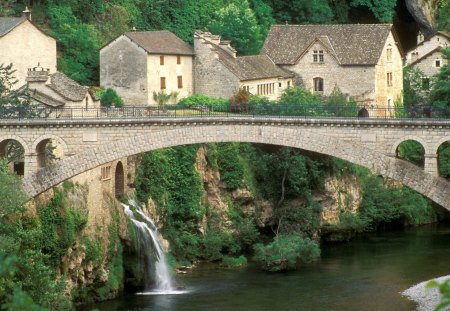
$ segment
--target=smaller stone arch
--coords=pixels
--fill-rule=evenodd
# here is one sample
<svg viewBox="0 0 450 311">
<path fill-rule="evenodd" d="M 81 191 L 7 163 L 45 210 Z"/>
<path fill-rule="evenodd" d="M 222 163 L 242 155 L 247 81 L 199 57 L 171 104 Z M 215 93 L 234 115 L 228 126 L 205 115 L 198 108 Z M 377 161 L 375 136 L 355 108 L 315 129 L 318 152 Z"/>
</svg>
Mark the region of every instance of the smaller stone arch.
<svg viewBox="0 0 450 311">
<path fill-rule="evenodd" d="M 65 141 L 59 137 L 55 135 L 49 134 L 46 135 L 43 135 L 37 138 L 34 142 L 32 146 L 32 150 L 36 153 L 37 161 L 37 168 L 41 168 L 46 166 L 45 151 L 46 146 L 48 142 L 53 140 L 59 143 L 59 147 L 60 145 L 62 150 L 58 150 L 60 160 L 63 157 L 68 154 L 68 147 Z"/>
<path fill-rule="evenodd" d="M 442 139 L 438 145 L 436 147 L 436 169 L 439 176 L 444 178 L 448 180 L 450 180 L 450 166 L 449 168 L 450 160 L 450 137 L 446 139 Z"/>
<path fill-rule="evenodd" d="M 397 145 L 397 147 L 395 151 L 395 157 L 398 158 L 405 160 L 420 167 L 425 168 L 427 155 L 426 148 L 421 142 L 415 139 L 405 139 Z M 403 146 L 411 149 L 405 149 L 405 150 L 410 152 L 405 153 L 405 158 L 400 155 L 400 147 L 403 143 L 407 143 L 408 142 L 413 142 L 416 144 L 411 144 Z M 406 156 L 409 156 L 409 158 L 407 157 Z M 416 149 L 419 148 L 421 149 Z"/>
<path fill-rule="evenodd" d="M 422 145 L 425 151 L 425 155 L 429 154 L 430 148 L 427 142 L 423 141 L 420 137 L 409 135 L 410 136 L 405 136 L 395 141 L 394 142 L 391 146 L 389 154 L 392 156 L 396 156 L 397 151 L 398 147 L 401 143 L 405 141 L 410 140 L 416 141 Z"/>
<path fill-rule="evenodd" d="M 432 145 L 431 150 L 435 151 L 431 154 L 435 154 L 437 155 L 439 147 L 443 144 L 449 141 L 450 141 L 450 137 L 446 137 L 439 139 L 436 143 Z"/>
<path fill-rule="evenodd" d="M 119 199 L 124 195 L 125 182 L 124 169 L 123 165 L 121 161 L 118 161 L 116 166 L 115 173 L 115 191 L 115 197 Z"/>
<path fill-rule="evenodd" d="M 25 154 L 29 154 L 30 152 L 29 146 L 23 138 L 19 136 L 13 135 L 6 135 L 0 137 L 0 145 L 6 141 L 11 140 L 15 140 L 19 142 L 23 147 L 25 151 Z M 1 148 L 0 151 L 1 153 Z"/>
<path fill-rule="evenodd" d="M 28 150 L 27 145 L 24 140 L 20 137 L 14 136 L 7 136 L 0 138 L 0 157 L 8 157 L 10 162 L 9 165 L 10 170 L 14 172 L 19 176 L 24 176 L 25 172 L 25 156 Z M 9 144 L 14 141 L 19 144 Z M 9 151 L 6 150 L 8 146 L 11 148 Z"/>
</svg>

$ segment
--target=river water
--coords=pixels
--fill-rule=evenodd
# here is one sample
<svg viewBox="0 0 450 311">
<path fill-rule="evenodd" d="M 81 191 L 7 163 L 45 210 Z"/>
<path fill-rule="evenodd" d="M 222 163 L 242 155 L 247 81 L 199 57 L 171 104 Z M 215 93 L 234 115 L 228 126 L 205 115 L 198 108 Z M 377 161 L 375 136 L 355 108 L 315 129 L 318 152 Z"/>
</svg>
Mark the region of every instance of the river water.
<svg viewBox="0 0 450 311">
<path fill-rule="evenodd" d="M 415 310 L 415 304 L 403 297 L 399 293 L 419 282 L 440 276 L 450 274 L 450 224 L 437 226 L 429 226 L 387 233 L 381 233 L 342 244 L 323 246 L 321 259 L 317 262 L 304 267 L 300 271 L 285 273 L 264 273 L 252 265 L 245 269 L 221 269 L 214 265 L 202 265 L 188 274 L 175 276 L 174 282 L 185 286 L 188 293 L 176 295 L 145 296 L 129 294 L 115 300 L 81 308 L 79 310 L 90 310 L 95 308 L 101 311 L 131 310 L 135 311 L 166 310 L 215 310 L 226 311 L 249 310 L 279 311 L 286 310 L 346 310 L 365 311 L 378 310 L 386 311 Z"/>
</svg>

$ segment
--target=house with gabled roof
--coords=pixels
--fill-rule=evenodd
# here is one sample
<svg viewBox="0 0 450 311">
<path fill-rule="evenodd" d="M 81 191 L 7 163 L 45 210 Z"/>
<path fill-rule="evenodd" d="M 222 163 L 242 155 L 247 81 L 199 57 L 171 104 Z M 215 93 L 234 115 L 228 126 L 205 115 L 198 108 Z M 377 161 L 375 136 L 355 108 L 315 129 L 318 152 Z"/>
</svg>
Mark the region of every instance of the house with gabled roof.
<svg viewBox="0 0 450 311">
<path fill-rule="evenodd" d="M 18 82 L 14 87 L 18 88 L 24 84 L 27 76 L 28 69 L 39 63 L 42 66 L 49 69 L 51 73 L 56 72 L 57 53 L 56 46 L 56 40 L 34 24 L 31 18 L 31 13 L 26 7 L 22 17 L 0 17 L 0 64 L 8 65 L 12 63 L 15 71 L 14 75 Z"/>
<path fill-rule="evenodd" d="M 208 32 L 197 30 L 194 35 L 194 46 L 195 54 L 194 73 L 195 93 L 202 94 L 213 97 L 229 98 L 240 89 L 244 89 L 253 95 L 263 96 L 269 99 L 275 100 L 279 97 L 284 89 L 292 85 L 293 81 L 293 74 L 279 67 L 266 55 L 242 56 L 237 56 L 236 51 L 232 47 L 230 41 L 223 41 L 220 36 L 214 35 Z"/>
<path fill-rule="evenodd" d="M 103 47 L 100 51 L 100 83 L 102 87 L 115 89 L 123 99 L 126 105 L 141 105 L 156 104 L 152 94 L 162 92 L 176 94 L 178 99 L 191 95 L 193 91 L 193 81 L 192 77 L 194 52 L 190 46 L 171 32 L 163 31 L 128 32 L 121 35 Z"/>
<path fill-rule="evenodd" d="M 406 53 L 406 64 L 413 66 L 421 70 L 426 76 L 430 77 L 436 74 L 440 69 L 443 66 L 448 62 L 444 59 L 442 50 L 445 48 L 450 46 L 450 34 L 440 31 L 439 31 L 425 40 L 423 34 L 419 32 L 417 39 L 417 45 L 412 49 Z"/>
<path fill-rule="evenodd" d="M 271 27 L 261 52 L 262 55 L 268 55 L 277 65 L 294 74 L 296 83 L 301 84 L 312 91 L 328 97 L 336 86 L 345 94 L 355 99 L 361 105 L 376 105 L 380 107 L 393 107 L 395 100 L 401 97 L 403 86 L 402 59 L 403 54 L 392 25 L 388 24 L 369 25 L 357 24 L 340 25 L 275 25 Z"/>
</svg>

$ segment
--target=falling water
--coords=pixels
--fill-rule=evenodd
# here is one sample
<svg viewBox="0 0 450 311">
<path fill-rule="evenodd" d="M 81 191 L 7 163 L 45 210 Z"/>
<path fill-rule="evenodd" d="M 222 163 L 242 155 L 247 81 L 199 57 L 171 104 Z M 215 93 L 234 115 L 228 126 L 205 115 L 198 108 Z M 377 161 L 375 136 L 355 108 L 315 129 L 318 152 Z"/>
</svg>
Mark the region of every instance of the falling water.
<svg viewBox="0 0 450 311">
<path fill-rule="evenodd" d="M 151 219 L 142 212 L 141 208 L 134 201 L 130 199 L 129 204 L 134 207 L 134 211 L 131 210 L 129 205 L 123 204 L 125 213 L 135 225 L 139 232 L 139 248 L 143 248 L 139 252 L 144 252 L 144 256 L 139 256 L 144 259 L 143 264 L 147 275 L 144 277 L 145 283 L 145 293 L 140 294 L 174 294 L 178 292 L 173 289 L 170 275 L 164 253 L 159 242 L 157 228 Z M 150 247 L 154 252 L 156 258 L 154 264 L 155 271 L 154 286 L 151 281 L 150 273 L 150 267 L 152 267 L 152 256 L 147 255 Z"/>
</svg>

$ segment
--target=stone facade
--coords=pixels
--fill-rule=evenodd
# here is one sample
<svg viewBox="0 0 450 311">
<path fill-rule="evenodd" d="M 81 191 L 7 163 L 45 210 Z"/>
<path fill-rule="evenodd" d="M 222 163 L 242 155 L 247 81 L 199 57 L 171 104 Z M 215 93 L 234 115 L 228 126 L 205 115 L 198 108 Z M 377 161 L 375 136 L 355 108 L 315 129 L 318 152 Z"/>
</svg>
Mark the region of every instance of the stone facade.
<svg viewBox="0 0 450 311">
<path fill-rule="evenodd" d="M 151 32 L 136 33 L 142 37 L 133 38 L 135 33 L 125 33 L 114 40 L 100 50 L 100 85 L 106 88 L 114 88 L 124 100 L 126 106 L 144 106 L 157 104 L 153 98 L 153 93 L 164 92 L 168 94 L 176 91 L 178 99 L 191 95 L 193 91 L 193 53 L 190 47 L 172 34 L 167 31 Z M 175 41 L 174 45 L 182 43 L 187 45 L 181 48 L 168 44 L 161 49 L 159 48 L 163 40 L 170 41 Z M 139 41 L 143 36 L 145 40 L 143 44 Z"/>
<path fill-rule="evenodd" d="M 180 145 L 214 142 L 240 142 L 261 143 L 288 146 L 337 157 L 368 168 L 384 176 L 397 180 L 421 193 L 450 210 L 450 183 L 437 176 L 437 151 L 439 146 L 450 139 L 450 121 L 406 120 L 380 120 L 362 119 L 358 120 L 286 118 L 217 117 L 215 118 L 178 118 L 118 120 L 89 120 L 1 121 L 0 147 L 8 140 L 13 139 L 22 144 L 25 150 L 25 174 L 24 185 L 29 194 L 34 196 L 67 179 L 86 171 L 124 157 L 162 148 Z M 397 147 L 401 142 L 412 139 L 421 143 L 425 150 L 425 169 L 395 158 Z M 52 165 L 39 170 L 36 156 L 41 142 L 48 139 L 53 139 L 61 145 L 64 152 L 64 158 Z"/>
<path fill-rule="evenodd" d="M 19 18 L 8 18 L 0 17 L 0 24 L 7 23 L 12 27 L 5 27 L 6 31 L 0 33 L 0 64 L 8 65 L 12 63 L 15 70 L 15 77 L 18 81 L 14 88 L 18 88 L 25 85 L 28 69 L 39 65 L 45 68 L 49 68 L 51 74 L 56 72 L 57 53 L 56 48 L 56 40 L 52 37 L 46 34 L 25 17 Z"/>
<path fill-rule="evenodd" d="M 441 67 L 447 63 L 447 60 L 443 58 L 442 49 L 448 47 L 450 44 L 450 35 L 446 33 L 442 32 L 438 32 L 426 40 L 424 40 L 423 35 L 419 32 L 418 39 L 418 43 L 416 47 L 409 51 L 406 55 L 405 61 L 407 65 L 411 65 L 421 70 L 426 76 L 430 77 L 434 75 L 439 71 Z"/>
<path fill-rule="evenodd" d="M 268 57 L 256 56 L 236 56 L 236 52 L 231 46 L 229 41 L 222 41 L 220 37 L 207 33 L 196 31 L 194 38 L 195 61 L 194 66 L 195 93 L 207 95 L 208 96 L 228 99 L 240 89 L 245 89 L 251 94 L 265 97 L 271 100 L 275 100 L 279 98 L 284 89 L 293 85 L 293 75 L 278 68 Z"/>
<path fill-rule="evenodd" d="M 391 25 L 276 25 L 272 27 L 261 53 L 269 55 L 275 63 L 295 74 L 296 82 L 303 85 L 308 89 L 324 96 L 329 96 L 336 86 L 345 94 L 353 98 L 362 106 L 377 106 L 381 108 L 393 107 L 395 100 L 401 98 L 403 87 L 402 54 L 397 42 Z"/>
</svg>

